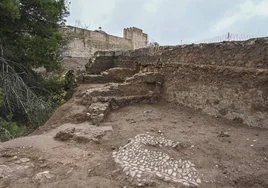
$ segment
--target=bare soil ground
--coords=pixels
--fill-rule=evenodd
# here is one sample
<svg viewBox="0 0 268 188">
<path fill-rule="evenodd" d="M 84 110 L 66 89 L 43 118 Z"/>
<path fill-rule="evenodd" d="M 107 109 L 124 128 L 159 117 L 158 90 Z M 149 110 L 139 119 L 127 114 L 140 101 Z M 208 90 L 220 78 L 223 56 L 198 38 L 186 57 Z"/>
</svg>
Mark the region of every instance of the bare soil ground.
<svg viewBox="0 0 268 188">
<path fill-rule="evenodd" d="M 74 103 L 80 91 L 75 97 L 58 109 L 50 120 L 42 127 L 30 136 L 9 141 L 0 145 L 0 187 L 29 188 L 59 188 L 63 187 L 78 188 L 88 187 L 93 188 L 127 188 L 134 187 L 123 173 L 121 168 L 114 163 L 112 156 L 112 152 L 117 150 L 121 146 L 127 144 L 129 138 L 133 138 L 136 134 L 148 132 L 154 134 L 162 133 L 165 138 L 182 143 L 174 158 L 188 160 L 194 163 L 202 181 L 199 187 L 206 188 L 214 188 L 218 187 L 229 188 L 233 187 L 246 188 L 268 188 L 268 131 L 264 129 L 254 128 L 223 119 L 211 117 L 190 109 L 173 104 L 162 102 L 150 105 L 135 105 L 122 108 L 111 112 L 106 121 L 99 126 L 112 126 L 113 130 L 97 140 L 87 143 L 78 143 L 74 141 L 59 142 L 53 139 L 56 133 L 65 128 L 62 124 L 69 122 L 72 112 L 82 110 Z M 184 187 L 183 185 L 161 181 L 157 181 L 153 184 L 148 185 L 145 187 L 174 188 Z M 219 136 L 221 132 L 229 132 L 224 135 Z M 150 109 L 149 113 L 143 112 Z M 87 126 L 86 123 L 80 126 Z"/>
</svg>

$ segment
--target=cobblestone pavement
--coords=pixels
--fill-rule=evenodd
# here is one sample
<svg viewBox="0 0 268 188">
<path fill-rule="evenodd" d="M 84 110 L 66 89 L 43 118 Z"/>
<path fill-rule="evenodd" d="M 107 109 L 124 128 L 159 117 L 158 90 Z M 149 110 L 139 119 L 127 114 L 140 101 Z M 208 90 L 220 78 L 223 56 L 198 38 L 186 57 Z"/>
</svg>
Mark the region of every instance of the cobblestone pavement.
<svg viewBox="0 0 268 188">
<path fill-rule="evenodd" d="M 197 186 L 202 182 L 198 177 L 196 169 L 194 164 L 187 160 L 177 159 L 177 160 L 171 157 L 167 154 L 165 152 L 159 151 L 159 148 L 165 147 L 174 148 L 180 143 L 158 136 L 153 136 L 146 133 L 144 134 L 139 134 L 132 139 L 126 146 L 120 147 L 118 152 L 113 152 L 113 157 L 116 163 L 117 163 L 123 168 L 123 172 L 128 176 L 131 181 L 139 186 L 152 182 L 156 179 L 163 180 L 169 182 L 180 183 L 186 186 Z M 150 149 L 146 148 L 146 146 L 151 146 L 154 148 Z"/>
</svg>

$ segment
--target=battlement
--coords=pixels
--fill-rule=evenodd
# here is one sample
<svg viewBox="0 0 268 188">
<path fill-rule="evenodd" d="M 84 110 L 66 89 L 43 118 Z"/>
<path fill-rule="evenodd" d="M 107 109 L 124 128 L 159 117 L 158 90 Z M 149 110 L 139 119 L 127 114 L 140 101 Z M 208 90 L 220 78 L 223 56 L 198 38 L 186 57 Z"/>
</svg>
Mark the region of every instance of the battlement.
<svg viewBox="0 0 268 188">
<path fill-rule="evenodd" d="M 148 35 L 145 33 L 142 32 L 144 31 L 140 29 L 135 27 L 131 27 L 129 28 L 125 28 L 124 31 L 124 38 L 127 39 L 131 40 L 133 45 L 133 49 L 143 48 L 143 47 L 147 46 L 148 42 Z"/>
</svg>

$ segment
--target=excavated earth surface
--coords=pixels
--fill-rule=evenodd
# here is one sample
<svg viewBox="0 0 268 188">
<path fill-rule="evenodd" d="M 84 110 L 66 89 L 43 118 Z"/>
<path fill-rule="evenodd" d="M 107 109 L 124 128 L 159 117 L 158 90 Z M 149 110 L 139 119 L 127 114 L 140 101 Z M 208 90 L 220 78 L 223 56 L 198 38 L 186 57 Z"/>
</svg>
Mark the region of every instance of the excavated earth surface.
<svg viewBox="0 0 268 188">
<path fill-rule="evenodd" d="M 264 188 L 268 187 L 268 133 L 266 129 L 255 128 L 223 119 L 211 117 L 190 109 L 162 101 L 156 102 L 162 80 L 161 75 L 150 73 L 146 74 L 137 74 L 120 84 L 82 84 L 78 88 L 72 99 L 58 109 L 46 124 L 27 137 L 19 138 L 0 144 L 0 187 L 6 188 L 10 187 L 19 188 L 59 188 L 63 187 L 78 188 L 90 187 L 95 188 L 157 187 L 162 188 L 197 187 L 210 188 L 221 187 L 226 188 L 237 187 L 242 188 L 249 187 Z"/>
</svg>

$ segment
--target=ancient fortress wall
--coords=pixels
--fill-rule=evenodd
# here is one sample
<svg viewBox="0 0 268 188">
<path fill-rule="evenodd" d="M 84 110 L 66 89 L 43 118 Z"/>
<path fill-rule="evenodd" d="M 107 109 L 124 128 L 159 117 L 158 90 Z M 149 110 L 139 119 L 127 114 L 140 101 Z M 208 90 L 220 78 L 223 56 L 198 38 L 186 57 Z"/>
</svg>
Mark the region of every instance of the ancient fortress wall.
<svg viewBox="0 0 268 188">
<path fill-rule="evenodd" d="M 126 52 L 116 52 L 107 54 L 103 51 L 95 61 L 95 66 L 101 65 L 102 58 L 106 60 L 105 63 L 110 63 L 110 67 L 128 67 L 132 68 L 137 67 L 143 72 L 152 71 L 159 71 L 163 73 L 165 77 L 165 81 L 163 89 L 163 99 L 168 101 L 200 110 L 208 114 L 218 117 L 223 117 L 253 126 L 264 127 L 268 128 L 268 38 L 262 38 L 258 39 L 253 39 L 242 42 L 227 42 L 211 44 L 188 45 L 184 46 L 147 48 Z"/>
<path fill-rule="evenodd" d="M 92 31 L 69 26 L 63 29 L 65 35 L 68 39 L 69 43 L 67 47 L 64 51 L 64 57 L 81 58 L 88 58 L 93 56 L 96 51 L 111 51 L 122 50 L 120 51 L 132 50 L 145 47 L 147 46 L 148 40 L 147 34 L 144 34 L 142 30 L 137 28 L 130 28 L 124 29 L 124 38 L 119 37 L 106 34 L 105 32 L 99 31 Z"/>
<path fill-rule="evenodd" d="M 146 46 L 147 46 L 148 40 L 148 35 L 144 33 L 143 32 L 142 30 L 134 27 L 130 28 L 125 28 L 124 31 L 124 38 L 128 39 L 132 41 L 133 49 L 137 49 L 142 48 Z"/>
</svg>

